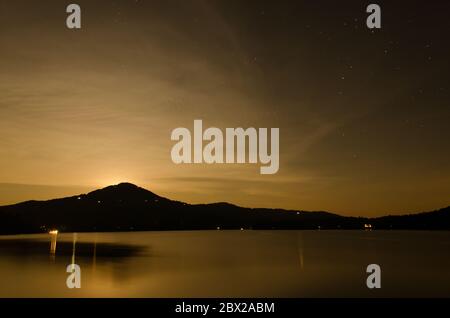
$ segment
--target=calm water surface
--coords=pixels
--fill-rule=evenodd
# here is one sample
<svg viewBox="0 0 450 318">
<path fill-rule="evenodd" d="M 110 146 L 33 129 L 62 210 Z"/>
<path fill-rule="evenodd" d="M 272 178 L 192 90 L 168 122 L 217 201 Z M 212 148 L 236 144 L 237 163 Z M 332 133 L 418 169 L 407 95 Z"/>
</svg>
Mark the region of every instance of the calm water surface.
<svg viewBox="0 0 450 318">
<path fill-rule="evenodd" d="M 450 297 L 450 232 L 372 231 L 188 231 L 184 232 L 81 233 L 76 234 L 0 236 L 0 297 L 248 297 Z M 372 263 L 380 264 L 382 271 L 382 289 L 369 291 L 366 286 L 366 266 Z M 81 289 L 67 289 L 66 284 L 66 268 L 72 261 L 81 266 Z"/>
</svg>

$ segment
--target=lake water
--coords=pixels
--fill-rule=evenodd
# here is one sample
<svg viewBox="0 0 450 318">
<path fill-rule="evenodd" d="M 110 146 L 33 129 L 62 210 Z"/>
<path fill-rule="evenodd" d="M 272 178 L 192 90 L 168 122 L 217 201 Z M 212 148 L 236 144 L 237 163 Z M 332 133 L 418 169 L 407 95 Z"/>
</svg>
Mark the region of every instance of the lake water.
<svg viewBox="0 0 450 318">
<path fill-rule="evenodd" d="M 184 232 L 80 233 L 76 234 L 0 236 L 0 297 L 450 297 L 450 232 L 374 231 L 188 231 Z M 372 263 L 381 265 L 381 289 L 369 290 L 366 286 L 366 266 Z M 73 261 L 81 267 L 81 289 L 70 289 L 66 288 L 66 267 Z"/>
</svg>

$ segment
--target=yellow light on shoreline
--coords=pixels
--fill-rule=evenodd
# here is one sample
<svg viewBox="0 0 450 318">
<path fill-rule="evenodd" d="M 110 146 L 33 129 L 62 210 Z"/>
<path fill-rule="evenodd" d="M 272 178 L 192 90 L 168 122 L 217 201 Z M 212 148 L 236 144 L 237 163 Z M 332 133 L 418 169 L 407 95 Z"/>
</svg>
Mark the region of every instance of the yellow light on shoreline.
<svg viewBox="0 0 450 318">
<path fill-rule="evenodd" d="M 48 233 L 51 235 L 57 235 L 58 234 L 58 230 L 50 230 Z"/>
</svg>

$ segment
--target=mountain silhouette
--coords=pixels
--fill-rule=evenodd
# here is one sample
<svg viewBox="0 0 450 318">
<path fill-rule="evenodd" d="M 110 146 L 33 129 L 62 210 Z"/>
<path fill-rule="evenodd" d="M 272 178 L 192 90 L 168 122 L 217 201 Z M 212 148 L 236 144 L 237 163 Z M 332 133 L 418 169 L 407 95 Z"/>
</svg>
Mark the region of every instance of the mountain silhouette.
<svg viewBox="0 0 450 318">
<path fill-rule="evenodd" d="M 223 202 L 208 204 L 190 204 L 165 198 L 145 189 L 130 183 L 121 183 L 84 194 L 45 201 L 29 201 L 0 207 L 0 234 L 35 233 L 46 232 L 52 228 L 67 232 L 166 230 L 246 229 L 363 229 L 365 224 L 371 224 L 373 229 L 407 229 L 450 230 L 450 207 L 435 211 L 403 216 L 388 216 L 376 218 L 354 217 L 346 217 L 336 214 L 322 211 L 316 212 L 276 209 L 254 208 L 246 208 Z"/>
</svg>

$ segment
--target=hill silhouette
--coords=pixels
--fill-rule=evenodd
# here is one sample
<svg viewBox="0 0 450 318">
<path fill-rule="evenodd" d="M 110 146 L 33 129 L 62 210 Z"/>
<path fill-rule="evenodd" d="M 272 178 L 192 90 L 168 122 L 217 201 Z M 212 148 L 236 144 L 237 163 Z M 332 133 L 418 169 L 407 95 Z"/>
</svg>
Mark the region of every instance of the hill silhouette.
<svg viewBox="0 0 450 318">
<path fill-rule="evenodd" d="M 0 234 L 35 233 L 45 232 L 55 228 L 61 231 L 70 232 L 155 230 L 188 230 L 227 229 L 363 229 L 365 224 L 371 224 L 373 229 L 402 229 L 450 230 L 450 207 L 435 211 L 403 216 L 388 216 L 376 218 L 347 217 L 323 211 L 314 212 L 276 209 L 254 208 L 245 208 L 223 202 L 208 204 L 190 204 L 161 197 L 152 192 L 130 183 L 122 183 L 79 195 L 45 201 L 28 201 L 12 205 L 0 207 Z"/>
</svg>

